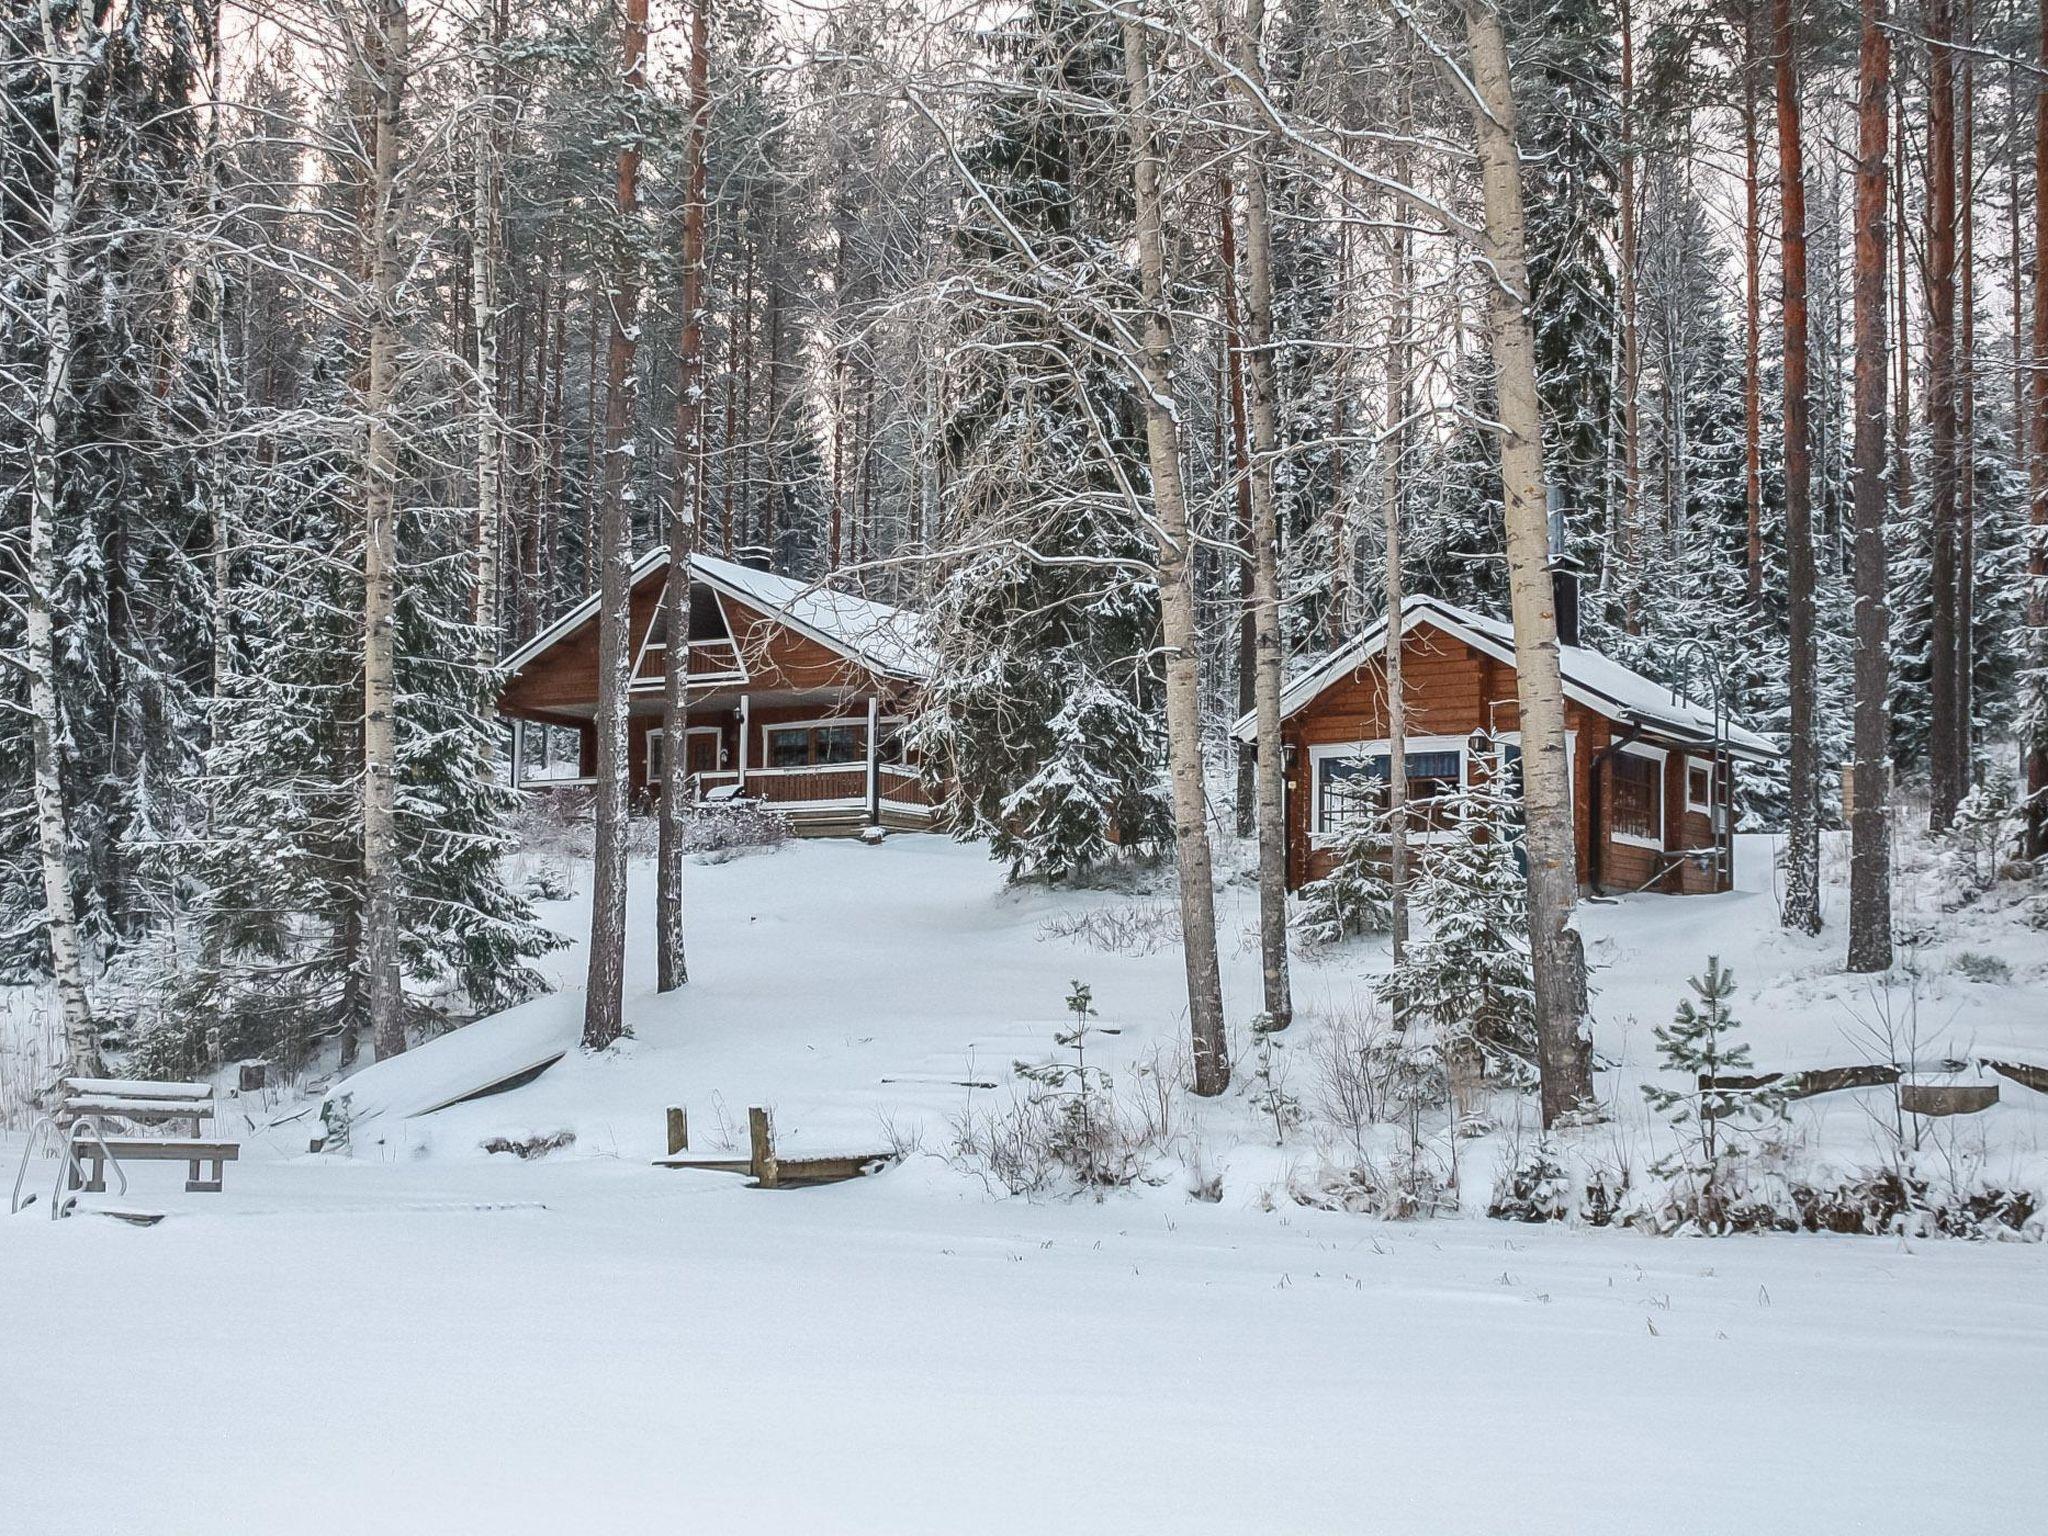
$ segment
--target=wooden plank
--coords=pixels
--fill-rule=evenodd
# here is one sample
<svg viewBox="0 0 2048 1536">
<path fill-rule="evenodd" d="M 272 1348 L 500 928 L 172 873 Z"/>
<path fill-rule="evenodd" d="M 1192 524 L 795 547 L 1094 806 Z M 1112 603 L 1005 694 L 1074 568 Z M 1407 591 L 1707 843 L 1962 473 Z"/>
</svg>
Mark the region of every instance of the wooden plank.
<svg viewBox="0 0 2048 1536">
<path fill-rule="evenodd" d="M 68 1077 L 63 1080 L 64 1089 L 79 1094 L 133 1098 L 210 1099 L 215 1095 L 211 1084 L 144 1080 Z"/>
<path fill-rule="evenodd" d="M 1979 1064 L 2015 1082 L 2041 1093 L 2048 1094 L 2048 1068 L 2012 1060 L 1980 1057 Z"/>
<path fill-rule="evenodd" d="M 773 1141 L 772 1125 L 768 1109 L 756 1106 L 748 1110 L 752 1171 L 764 1187 L 775 1188 L 780 1181 Z"/>
<path fill-rule="evenodd" d="M 239 1143 L 227 1141 L 208 1141 L 179 1138 L 129 1138 L 111 1137 L 106 1139 L 106 1147 L 119 1159 L 184 1161 L 237 1161 L 239 1156 Z M 97 1152 L 100 1144 L 96 1141 L 79 1144 L 80 1154 L 90 1156 Z"/>
<path fill-rule="evenodd" d="M 90 1114 L 142 1119 L 212 1117 L 215 1111 L 211 1100 L 175 1100 L 87 1095 L 65 1099 L 61 1108 L 65 1114 L 73 1117 Z"/>
<path fill-rule="evenodd" d="M 687 1109 L 681 1106 L 668 1106 L 666 1113 L 667 1143 L 668 1154 L 672 1157 L 687 1150 L 689 1143 Z"/>
<path fill-rule="evenodd" d="M 654 1166 L 701 1171 L 750 1174 L 754 1171 L 751 1157 L 743 1156 L 696 1153 L 674 1155 L 654 1160 Z"/>
</svg>

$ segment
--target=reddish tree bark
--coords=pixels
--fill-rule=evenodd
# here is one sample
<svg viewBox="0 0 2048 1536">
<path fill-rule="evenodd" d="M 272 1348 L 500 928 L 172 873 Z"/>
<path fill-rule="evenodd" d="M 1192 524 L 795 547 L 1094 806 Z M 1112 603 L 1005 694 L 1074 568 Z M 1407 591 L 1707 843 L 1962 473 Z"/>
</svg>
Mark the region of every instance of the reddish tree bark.
<svg viewBox="0 0 2048 1536">
<path fill-rule="evenodd" d="M 1955 91 L 1951 0 L 1928 0 L 1929 78 L 1927 205 L 1928 243 L 1926 283 L 1931 567 L 1931 622 L 1929 648 L 1931 725 L 1929 743 L 1930 821 L 1935 831 L 1950 827 L 1962 792 L 1956 690 L 1956 521 L 1958 453 L 1957 374 L 1955 357 L 1956 287 Z"/>
<path fill-rule="evenodd" d="M 1888 774 L 1889 646 L 1888 574 L 1885 543 L 1887 430 L 1886 157 L 1889 136 L 1885 112 L 1891 59 L 1881 0 L 1862 0 L 1854 236 L 1854 439 L 1853 458 L 1855 629 L 1852 845 L 1848 969 L 1859 972 L 1883 971 L 1891 965 Z"/>
<path fill-rule="evenodd" d="M 2026 849 L 2031 858 L 2048 854 L 2048 696 L 2048 595 L 2048 370 L 2039 366 L 2048 356 L 2048 3 L 2043 3 L 2035 105 L 2035 226 L 2033 330 L 2031 390 L 2030 535 L 2027 614 L 2033 674 L 2027 716 L 2029 735 L 2026 752 L 2027 822 Z"/>
</svg>

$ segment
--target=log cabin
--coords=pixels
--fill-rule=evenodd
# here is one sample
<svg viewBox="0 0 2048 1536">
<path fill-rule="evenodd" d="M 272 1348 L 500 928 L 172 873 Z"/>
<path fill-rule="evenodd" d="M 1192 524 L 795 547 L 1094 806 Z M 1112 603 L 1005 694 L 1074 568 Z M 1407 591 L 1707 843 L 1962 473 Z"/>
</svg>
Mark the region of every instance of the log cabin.
<svg viewBox="0 0 2048 1536">
<path fill-rule="evenodd" d="M 935 801 L 904 749 L 902 731 L 910 701 L 929 670 L 909 612 L 823 586 L 700 554 L 692 556 L 688 623 L 689 685 L 686 770 L 703 800 L 746 799 L 785 814 L 799 834 L 851 833 L 873 826 L 909 830 L 930 825 Z M 588 597 L 507 657 L 498 711 L 512 722 L 512 782 L 525 789 L 589 786 L 596 773 L 597 597 Z M 663 682 L 667 636 L 660 607 L 671 560 L 664 546 L 641 556 L 630 573 L 628 790 L 636 799 L 659 787 L 664 775 Z"/>
<path fill-rule="evenodd" d="M 1729 890 L 1734 876 L 1732 803 L 1738 766 L 1779 756 L 1773 742 L 1583 645 L 1560 644 L 1577 856 L 1581 886 L 1596 893 L 1643 891 L 1686 894 Z M 1401 611 L 1402 693 L 1406 709 L 1405 760 L 1411 819 L 1427 833 L 1432 802 L 1473 779 L 1495 752 L 1512 773 L 1521 753 L 1513 635 L 1510 625 L 1426 595 L 1405 598 Z M 1289 889 L 1328 874 L 1348 818 L 1361 815 L 1389 774 L 1384 666 L 1386 631 L 1384 618 L 1285 688 L 1281 703 Z M 1232 726 L 1239 742 L 1255 742 L 1256 720 L 1249 713 Z"/>
</svg>

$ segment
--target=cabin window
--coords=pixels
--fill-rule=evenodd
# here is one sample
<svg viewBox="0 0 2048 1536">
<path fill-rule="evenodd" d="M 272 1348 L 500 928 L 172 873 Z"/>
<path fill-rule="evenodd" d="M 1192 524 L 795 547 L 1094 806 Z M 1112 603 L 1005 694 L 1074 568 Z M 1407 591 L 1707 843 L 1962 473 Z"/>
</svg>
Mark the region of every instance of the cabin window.
<svg viewBox="0 0 2048 1536">
<path fill-rule="evenodd" d="M 1362 824 L 1370 811 L 1385 805 L 1392 758 L 1385 742 L 1364 744 L 1352 750 L 1337 749 L 1316 757 L 1316 832 L 1320 835 L 1338 835 Z M 1462 747 L 1433 745 L 1407 750 L 1404 762 L 1409 807 L 1426 817 L 1439 802 L 1463 788 L 1464 754 Z"/>
<path fill-rule="evenodd" d="M 1615 841 L 1662 850 L 1663 846 L 1663 758 L 1625 748 L 1614 756 L 1611 765 L 1611 803 L 1610 834 Z"/>
<path fill-rule="evenodd" d="M 1712 761 L 1688 757 L 1686 769 L 1686 809 L 1690 812 L 1712 814 L 1715 772 Z"/>
<path fill-rule="evenodd" d="M 768 767 L 773 768 L 797 768 L 864 763 L 866 754 L 866 725 L 854 722 L 824 722 L 815 724 L 765 726 Z"/>
<path fill-rule="evenodd" d="M 717 594 L 704 584 L 696 582 L 690 589 L 689 622 L 689 642 L 694 648 L 717 647 L 716 656 L 725 657 L 732 642 Z M 660 680 L 664 677 L 667 642 L 666 610 L 658 608 L 649 625 L 634 672 L 634 682 L 641 683 Z M 704 669 L 700 660 L 697 671 Z"/>
<path fill-rule="evenodd" d="M 519 783 L 524 784 L 569 783 L 582 781 L 581 732 L 574 728 L 522 722 L 519 749 Z"/>
</svg>

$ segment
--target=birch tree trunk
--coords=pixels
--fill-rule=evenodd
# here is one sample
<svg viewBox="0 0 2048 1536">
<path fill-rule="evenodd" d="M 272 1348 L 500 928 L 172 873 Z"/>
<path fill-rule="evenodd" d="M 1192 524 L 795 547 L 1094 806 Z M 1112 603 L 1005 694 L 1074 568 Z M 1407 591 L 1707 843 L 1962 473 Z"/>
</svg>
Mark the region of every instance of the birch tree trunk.
<svg viewBox="0 0 2048 1536">
<path fill-rule="evenodd" d="M 89 78 L 104 58 L 105 38 L 84 10 L 76 13 L 67 32 L 60 33 L 50 0 L 40 4 L 45 74 L 51 93 L 56 132 L 56 158 L 46 232 L 48 247 L 41 310 L 45 355 L 33 419 L 28 573 L 24 630 L 30 697 L 34 798 L 47 931 L 68 1071 L 82 1075 L 99 1075 L 101 1064 L 98 1035 L 86 981 L 69 864 L 69 821 L 62 786 L 63 721 L 55 683 L 55 597 L 61 577 L 56 541 L 64 474 L 61 415 L 69 390 L 75 347 L 72 307 L 75 276 L 73 242 Z"/>
<path fill-rule="evenodd" d="M 398 289 L 401 277 L 396 238 L 398 140 L 410 55 L 409 17 L 404 0 L 381 0 L 364 51 L 372 71 L 374 126 L 369 240 L 371 313 L 369 322 L 366 407 L 368 438 L 365 464 L 363 877 L 365 892 L 362 944 L 368 1017 L 377 1056 L 385 1059 L 406 1049 L 404 997 L 399 957 L 398 883 L 400 878 L 395 813 L 397 765 L 396 680 L 395 676 L 397 555 L 398 431 L 395 416 L 398 373 Z"/>
<path fill-rule="evenodd" d="M 1890 53 L 1881 0 L 1862 0 L 1854 242 L 1854 441 L 1853 458 L 1855 619 L 1853 804 L 1848 969 L 1857 972 L 1886 971 L 1892 962 L 1888 792 L 1889 626 L 1887 554 L 1885 545 L 1888 409 L 1886 208 Z"/>
<path fill-rule="evenodd" d="M 1275 485 L 1277 442 L 1274 360 L 1272 247 L 1266 161 L 1274 136 L 1270 129 L 1259 132 L 1246 151 L 1245 205 L 1251 491 L 1252 613 L 1254 631 L 1258 858 L 1264 1026 L 1272 1031 L 1287 1028 L 1293 1017 L 1287 947 L 1286 830 L 1284 807 L 1284 750 L 1281 733 L 1282 652 L 1280 624 L 1279 531 Z M 1266 89 L 1260 45 L 1265 0 L 1247 0 L 1236 45 L 1240 84 L 1247 92 Z"/>
<path fill-rule="evenodd" d="M 1817 683 L 1811 493 L 1805 188 L 1795 24 L 1791 0 L 1772 0 L 1782 213 L 1781 284 L 1783 297 L 1785 533 L 1787 549 L 1790 730 L 1789 801 L 1782 925 L 1800 932 L 1817 933 L 1822 925 L 1819 905 Z"/>
<path fill-rule="evenodd" d="M 602 482 L 596 510 L 599 580 L 595 819 L 592 921 L 583 1038 L 587 1049 L 606 1049 L 622 1035 L 628 881 L 628 714 L 631 541 L 629 486 L 636 385 L 635 364 L 639 328 L 640 282 L 631 229 L 636 213 L 642 124 L 629 122 L 617 159 L 613 266 L 606 295 L 610 312 Z M 644 95 L 648 0 L 626 0 L 621 70 L 629 101 L 638 104 Z"/>
<path fill-rule="evenodd" d="M 1165 653 L 1169 772 L 1173 793 L 1176 851 L 1196 1095 L 1217 1096 L 1229 1086 L 1230 1071 L 1224 1027 L 1200 728 L 1199 651 L 1191 576 L 1191 543 L 1180 460 L 1181 450 L 1170 364 L 1172 333 L 1166 296 L 1159 163 L 1150 113 L 1148 41 L 1144 22 L 1127 14 L 1121 21 L 1140 277 L 1142 338 L 1137 364 L 1142 379 Z"/>
<path fill-rule="evenodd" d="M 691 7 L 691 50 L 688 74 L 687 184 L 682 243 L 682 318 L 669 533 L 670 564 L 663 597 L 664 649 L 664 771 L 660 794 L 657 887 L 657 990 L 670 992 L 687 982 L 684 907 L 684 852 L 687 781 L 689 632 L 692 561 L 697 540 L 696 512 L 702 445 L 704 331 L 702 321 L 705 236 L 705 141 L 709 114 L 707 0 L 695 0 Z"/>
<path fill-rule="evenodd" d="M 1245 338 L 1239 303 L 1233 181 L 1226 170 L 1219 178 L 1220 245 L 1226 397 L 1224 404 L 1228 420 L 1227 463 L 1235 512 L 1234 537 L 1242 553 L 1240 580 L 1248 591 L 1255 561 L 1248 389 L 1245 378 Z M 1256 711 L 1257 636 L 1254 599 L 1240 604 L 1236 629 L 1237 707 L 1240 715 Z M 1256 742 L 1238 750 L 1236 765 L 1235 822 L 1238 837 L 1252 836 L 1257 830 Z"/>
<path fill-rule="evenodd" d="M 1476 140 L 1483 182 L 1497 388 L 1506 547 L 1510 578 L 1523 769 L 1530 939 L 1540 1062 L 1542 1113 L 1545 1127 L 1594 1108 L 1583 947 L 1572 917 L 1577 885 L 1573 815 L 1553 582 L 1549 566 L 1548 514 L 1533 330 L 1528 308 L 1525 221 L 1507 50 L 1498 15 L 1487 0 L 1467 0 L 1466 15 Z"/>
</svg>

